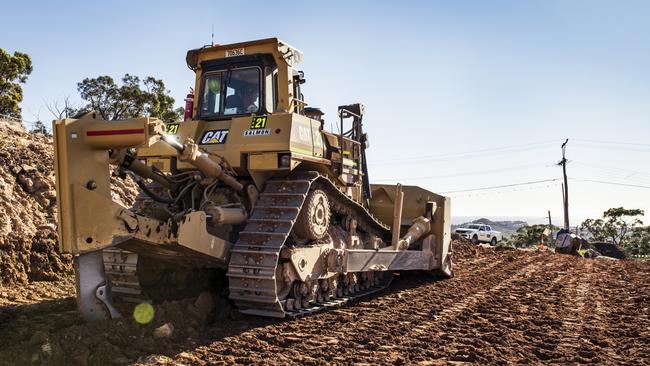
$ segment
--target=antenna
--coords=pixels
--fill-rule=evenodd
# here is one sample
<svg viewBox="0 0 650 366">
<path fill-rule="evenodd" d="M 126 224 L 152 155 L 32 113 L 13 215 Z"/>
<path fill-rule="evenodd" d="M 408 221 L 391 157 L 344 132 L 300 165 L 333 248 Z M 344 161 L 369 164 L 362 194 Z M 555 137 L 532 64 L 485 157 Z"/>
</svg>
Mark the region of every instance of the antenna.
<svg viewBox="0 0 650 366">
<path fill-rule="evenodd" d="M 211 45 L 214 46 L 214 23 L 212 23 L 211 30 Z"/>
</svg>

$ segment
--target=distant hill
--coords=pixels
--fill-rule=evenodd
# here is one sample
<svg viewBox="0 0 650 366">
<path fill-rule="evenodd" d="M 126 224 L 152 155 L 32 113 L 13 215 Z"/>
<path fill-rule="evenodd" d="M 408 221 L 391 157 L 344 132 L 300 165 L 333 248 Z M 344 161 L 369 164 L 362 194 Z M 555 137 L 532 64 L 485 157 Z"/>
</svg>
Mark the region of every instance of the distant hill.
<svg viewBox="0 0 650 366">
<path fill-rule="evenodd" d="M 458 225 L 452 225 L 452 231 L 459 227 L 463 226 L 467 224 L 483 224 L 490 225 L 493 229 L 501 232 L 505 235 L 512 235 L 518 228 L 529 224 L 525 221 L 516 220 L 514 221 L 493 221 L 486 218 L 481 218 L 476 220 L 475 220 Z"/>
</svg>

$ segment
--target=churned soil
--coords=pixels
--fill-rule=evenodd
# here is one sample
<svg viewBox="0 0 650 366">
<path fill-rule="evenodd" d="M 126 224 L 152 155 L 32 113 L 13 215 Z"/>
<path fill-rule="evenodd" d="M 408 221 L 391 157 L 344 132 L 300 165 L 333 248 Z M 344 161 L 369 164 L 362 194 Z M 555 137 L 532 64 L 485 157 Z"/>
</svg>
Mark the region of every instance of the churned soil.
<svg viewBox="0 0 650 366">
<path fill-rule="evenodd" d="M 650 364 L 650 350 L 647 345 L 650 334 L 650 262 L 630 260 L 592 260 L 544 251 L 498 250 L 455 242 L 455 278 L 445 280 L 431 275 L 414 273 L 397 275 L 390 288 L 354 304 L 298 319 L 281 320 L 239 315 L 223 297 L 204 293 L 197 298 L 154 305 L 155 317 L 149 324 L 140 325 L 129 316 L 134 304 L 119 304 L 125 319 L 84 323 L 75 311 L 73 282 L 70 276 L 59 282 L 37 282 L 29 285 L 0 288 L 0 364 L 148 364 L 169 365 L 270 364 L 320 365 L 341 364 L 413 364 L 428 365 L 466 363 L 475 364 Z M 160 332 L 161 327 L 173 332 Z"/>
<path fill-rule="evenodd" d="M 19 123 L 4 120 L 0 121 L 0 286 L 18 283 L 25 284 L 30 281 L 59 280 L 72 272 L 72 256 L 59 253 L 56 226 L 56 199 L 53 151 L 51 137 L 27 132 Z M 137 186 L 130 180 L 113 179 L 113 199 L 130 207 L 137 193 Z"/>
</svg>

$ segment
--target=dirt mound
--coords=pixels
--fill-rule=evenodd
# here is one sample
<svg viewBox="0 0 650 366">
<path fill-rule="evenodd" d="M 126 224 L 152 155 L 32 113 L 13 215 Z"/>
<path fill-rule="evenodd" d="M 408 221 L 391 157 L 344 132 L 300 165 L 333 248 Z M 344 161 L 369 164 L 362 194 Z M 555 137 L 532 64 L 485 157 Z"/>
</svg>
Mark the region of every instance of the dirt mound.
<svg viewBox="0 0 650 366">
<path fill-rule="evenodd" d="M 464 259 L 473 257 L 477 257 L 480 253 L 481 249 L 477 246 L 472 244 L 466 239 L 458 236 L 458 237 L 452 239 L 451 244 L 454 259 Z"/>
<path fill-rule="evenodd" d="M 0 268 L 0 284 L 25 283 L 30 280 L 53 280 L 60 279 L 62 274 L 71 272 L 71 257 L 60 253 L 58 249 L 56 227 L 56 199 L 53 152 L 51 138 L 38 134 L 27 133 L 22 126 L 12 122 L 0 121 L 0 198 Z M 135 184 L 129 181 L 120 182 L 113 191 L 114 198 L 131 205 L 137 191 Z"/>
</svg>

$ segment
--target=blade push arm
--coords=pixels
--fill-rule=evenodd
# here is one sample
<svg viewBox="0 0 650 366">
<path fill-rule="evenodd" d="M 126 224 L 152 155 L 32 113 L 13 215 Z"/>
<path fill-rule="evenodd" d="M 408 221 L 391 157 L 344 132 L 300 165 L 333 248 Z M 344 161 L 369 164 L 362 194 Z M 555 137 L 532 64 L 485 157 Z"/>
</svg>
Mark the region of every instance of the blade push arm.
<svg viewBox="0 0 650 366">
<path fill-rule="evenodd" d="M 158 119 L 145 117 L 118 121 L 106 121 L 99 118 L 93 111 L 78 118 L 53 121 L 57 199 L 57 217 L 61 251 L 76 254 L 96 250 L 111 244 L 100 242 L 97 238 L 109 238 L 103 230 L 111 230 L 110 225 L 87 225 L 88 218 L 78 217 L 82 206 L 95 207 L 99 210 L 103 209 L 100 202 L 81 201 L 74 198 L 74 191 L 80 188 L 92 191 L 97 198 L 111 198 L 109 163 L 111 159 L 110 154 L 120 149 L 144 147 L 149 146 L 158 141 L 164 129 L 164 123 Z"/>
</svg>

